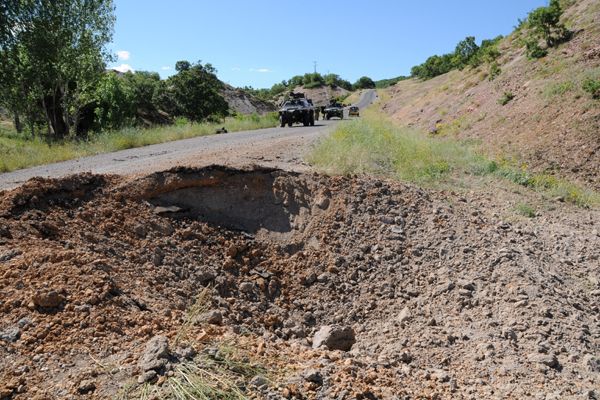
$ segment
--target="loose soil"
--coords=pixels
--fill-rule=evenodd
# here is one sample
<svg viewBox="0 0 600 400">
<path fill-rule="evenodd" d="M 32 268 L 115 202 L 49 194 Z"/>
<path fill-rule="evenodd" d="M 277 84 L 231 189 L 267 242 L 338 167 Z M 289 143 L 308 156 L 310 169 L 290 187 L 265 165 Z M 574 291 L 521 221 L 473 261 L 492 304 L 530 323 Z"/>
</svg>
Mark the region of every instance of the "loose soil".
<svg viewBox="0 0 600 400">
<path fill-rule="evenodd" d="M 600 397 L 600 212 L 547 201 L 534 218 L 517 217 L 513 211 L 515 195 L 510 188 L 466 193 L 424 189 L 398 182 L 358 177 L 332 177 L 260 167 L 241 169 L 214 166 L 205 168 L 178 168 L 137 178 L 81 174 L 62 179 L 34 179 L 11 191 L 0 192 L 0 399 L 140 398 L 139 389 L 152 387 L 156 399 L 169 384 L 171 370 L 186 359 L 199 361 L 225 342 L 244 355 L 245 362 L 263 367 L 268 379 L 240 376 L 239 386 L 248 398 L 267 399 L 495 399 L 591 399 Z M 325 324 L 350 328 L 356 338 L 349 351 L 312 348 L 314 334 Z M 149 384 L 138 384 L 150 344 L 164 342 L 163 335 L 169 343 L 169 362 L 150 375 Z M 193 315 L 201 296 L 206 314 Z"/>
</svg>

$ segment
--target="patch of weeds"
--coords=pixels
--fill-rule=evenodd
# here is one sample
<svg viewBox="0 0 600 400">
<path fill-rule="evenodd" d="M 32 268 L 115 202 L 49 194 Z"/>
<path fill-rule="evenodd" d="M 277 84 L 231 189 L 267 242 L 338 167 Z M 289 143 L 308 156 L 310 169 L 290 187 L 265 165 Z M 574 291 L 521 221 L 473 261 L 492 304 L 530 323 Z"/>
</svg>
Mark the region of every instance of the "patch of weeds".
<svg viewBox="0 0 600 400">
<path fill-rule="evenodd" d="M 534 208 L 530 205 L 526 203 L 520 203 L 515 206 L 515 211 L 519 214 L 525 217 L 529 218 L 533 218 L 536 216 L 536 212 Z"/>
<path fill-rule="evenodd" d="M 495 80 L 501 73 L 501 69 L 498 63 L 494 61 L 494 62 L 490 64 L 488 75 L 488 80 L 491 81 Z"/>
<path fill-rule="evenodd" d="M 158 399 L 191 400 L 244 400 L 252 398 L 246 389 L 252 378 L 259 376 L 264 377 L 265 381 L 269 382 L 267 369 L 253 362 L 245 355 L 230 344 L 226 343 L 199 355 L 192 361 L 176 365 L 171 376 L 160 386 L 147 383 L 143 385 L 135 387 L 131 385 L 125 387 L 116 398 L 123 400 L 141 400 Z"/>
<path fill-rule="evenodd" d="M 544 92 L 545 96 L 550 97 L 561 96 L 568 92 L 573 90 L 575 88 L 575 84 L 571 81 L 563 81 L 565 82 L 552 83 L 545 88 Z"/>
<path fill-rule="evenodd" d="M 209 310 L 210 306 L 210 289 L 207 287 L 202 290 L 197 296 L 192 306 L 188 310 L 184 321 L 175 338 L 175 344 L 188 341 L 191 329 L 201 315 Z"/>
<path fill-rule="evenodd" d="M 508 91 L 505 91 L 503 95 L 498 101 L 499 104 L 503 106 L 509 103 L 509 102 L 515 98 L 515 96 L 512 92 Z"/>
<path fill-rule="evenodd" d="M 600 79 L 586 78 L 582 83 L 582 88 L 583 90 L 591 95 L 593 99 L 600 99 Z"/>
</svg>

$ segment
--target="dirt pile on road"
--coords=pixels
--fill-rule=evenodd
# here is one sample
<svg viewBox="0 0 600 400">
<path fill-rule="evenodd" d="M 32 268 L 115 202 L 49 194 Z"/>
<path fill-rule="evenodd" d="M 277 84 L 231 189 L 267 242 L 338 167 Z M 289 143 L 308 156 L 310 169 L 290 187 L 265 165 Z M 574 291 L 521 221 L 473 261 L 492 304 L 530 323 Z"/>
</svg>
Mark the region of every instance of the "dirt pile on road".
<svg viewBox="0 0 600 400">
<path fill-rule="evenodd" d="M 423 190 L 406 184 L 358 177 L 325 177 L 258 168 L 243 170 L 212 167 L 199 170 L 180 168 L 129 181 L 110 176 L 78 175 L 62 180 L 35 180 L 0 196 L 0 398 L 28 399 L 65 398 L 170 398 L 182 385 L 190 392 L 201 390 L 199 380 L 207 376 L 231 377 L 236 398 L 356 399 L 461 398 L 595 398 L 600 384 L 600 219 L 597 211 L 565 207 L 531 220 L 505 220 L 505 211 L 493 198 Z"/>
</svg>

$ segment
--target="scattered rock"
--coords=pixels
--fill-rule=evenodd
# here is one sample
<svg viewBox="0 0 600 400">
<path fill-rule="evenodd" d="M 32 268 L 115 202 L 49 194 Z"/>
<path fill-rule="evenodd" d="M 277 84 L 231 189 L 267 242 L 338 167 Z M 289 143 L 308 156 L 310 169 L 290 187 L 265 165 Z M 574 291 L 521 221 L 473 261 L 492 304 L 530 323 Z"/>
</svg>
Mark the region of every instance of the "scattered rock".
<svg viewBox="0 0 600 400">
<path fill-rule="evenodd" d="M 343 327 L 336 325 L 328 325 L 326 326 L 322 326 L 313 337 L 313 348 L 317 348 L 324 346 L 331 350 L 336 350 L 349 351 L 355 342 L 355 334 L 352 328 L 348 326 Z"/>
<path fill-rule="evenodd" d="M 12 326 L 0 331 L 0 340 L 2 340 L 8 342 L 16 342 L 20 337 L 21 332 L 18 326 Z"/>
<path fill-rule="evenodd" d="M 48 291 L 38 291 L 32 296 L 32 300 L 33 304 L 37 307 L 48 308 L 55 308 L 65 301 L 65 297 L 54 290 Z"/>
<path fill-rule="evenodd" d="M 139 384 L 143 384 L 147 382 L 151 382 L 157 379 L 158 373 L 154 370 L 148 370 L 139 375 L 137 381 Z"/>
<path fill-rule="evenodd" d="M 148 341 L 142 354 L 138 361 L 138 365 L 142 371 L 159 370 L 163 368 L 166 364 L 170 355 L 168 343 L 168 339 L 164 336 L 159 336 L 154 337 Z"/>
<path fill-rule="evenodd" d="M 79 394 L 87 394 L 96 390 L 96 383 L 92 380 L 87 379 L 89 380 L 82 380 L 79 384 L 77 390 Z"/>
<path fill-rule="evenodd" d="M 319 370 L 313 369 L 309 369 L 303 373 L 303 376 L 306 381 L 314 383 L 320 386 L 321 385 L 323 384 L 323 378 Z"/>
</svg>

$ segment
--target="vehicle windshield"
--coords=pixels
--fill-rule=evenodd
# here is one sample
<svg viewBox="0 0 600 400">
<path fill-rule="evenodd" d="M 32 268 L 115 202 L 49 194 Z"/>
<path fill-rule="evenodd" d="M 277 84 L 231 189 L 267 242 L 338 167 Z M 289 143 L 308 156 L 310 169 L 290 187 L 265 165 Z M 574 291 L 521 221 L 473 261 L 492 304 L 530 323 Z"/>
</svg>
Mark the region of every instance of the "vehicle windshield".
<svg viewBox="0 0 600 400">
<path fill-rule="evenodd" d="M 288 101 L 284 103 L 284 107 L 297 106 L 301 105 L 298 103 L 300 102 L 294 101 Z"/>
</svg>

